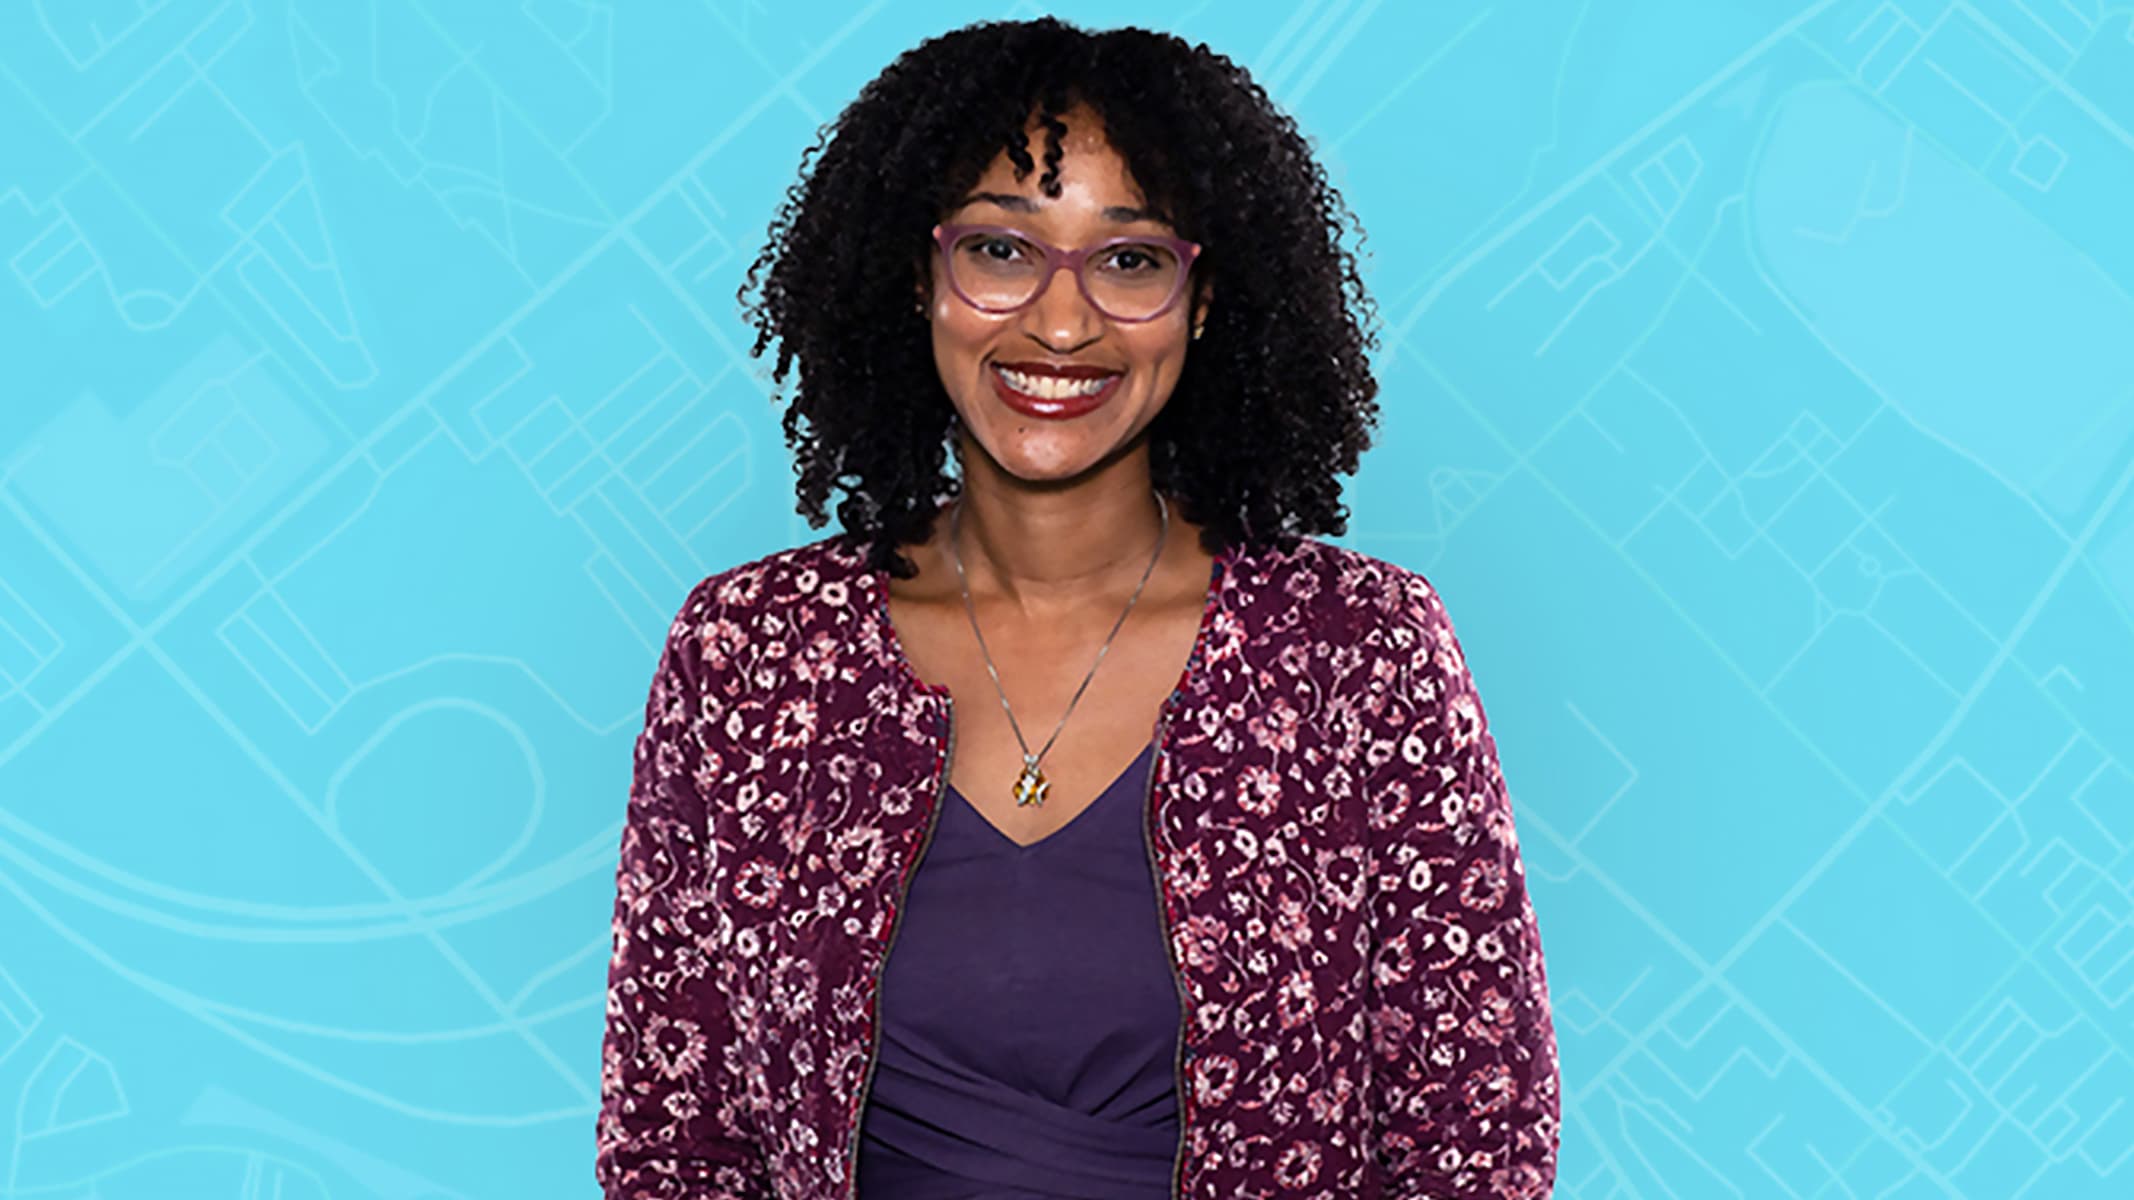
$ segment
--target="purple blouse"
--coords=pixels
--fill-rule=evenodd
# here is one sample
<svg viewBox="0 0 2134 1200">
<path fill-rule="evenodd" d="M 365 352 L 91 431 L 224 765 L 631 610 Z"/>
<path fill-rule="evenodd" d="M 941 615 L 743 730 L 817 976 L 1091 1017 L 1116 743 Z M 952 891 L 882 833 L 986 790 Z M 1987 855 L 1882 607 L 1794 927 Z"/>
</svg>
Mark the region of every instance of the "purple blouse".
<svg viewBox="0 0 2134 1200">
<path fill-rule="evenodd" d="M 858 1172 L 864 1200 L 1168 1196 L 1179 1129 L 1174 1071 L 1181 1008 L 1164 947 L 1140 812 L 1151 756 L 1146 747 L 1122 775 L 1066 826 L 1026 848 L 1007 838 L 950 785 L 933 839 L 913 878 L 882 980 L 880 1054 L 862 1123 Z"/>
</svg>

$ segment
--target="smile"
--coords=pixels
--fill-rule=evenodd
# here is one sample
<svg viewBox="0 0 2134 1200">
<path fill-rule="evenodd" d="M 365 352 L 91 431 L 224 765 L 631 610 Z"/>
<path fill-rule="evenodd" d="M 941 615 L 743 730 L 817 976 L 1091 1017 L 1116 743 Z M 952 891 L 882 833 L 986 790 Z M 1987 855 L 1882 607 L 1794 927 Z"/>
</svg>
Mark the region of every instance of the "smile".
<svg viewBox="0 0 2134 1200">
<path fill-rule="evenodd" d="M 1102 405 L 1116 390 L 1123 373 L 1115 373 L 1099 379 L 1067 379 L 1027 373 L 1002 368 L 996 364 L 990 367 L 996 393 L 1011 407 L 1025 415 L 1054 419 L 1064 419 L 1082 415 Z"/>
</svg>

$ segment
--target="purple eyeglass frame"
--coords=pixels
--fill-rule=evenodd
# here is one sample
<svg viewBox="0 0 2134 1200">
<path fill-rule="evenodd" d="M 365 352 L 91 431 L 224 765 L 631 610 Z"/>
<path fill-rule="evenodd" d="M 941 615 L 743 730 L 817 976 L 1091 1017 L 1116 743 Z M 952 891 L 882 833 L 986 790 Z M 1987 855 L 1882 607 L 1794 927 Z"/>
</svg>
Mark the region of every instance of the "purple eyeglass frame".
<svg viewBox="0 0 2134 1200">
<path fill-rule="evenodd" d="M 1200 244 L 1180 238 L 1153 234 L 1122 235 L 1082 248 L 1062 249 L 1016 227 L 988 224 L 939 224 L 932 229 L 933 238 L 942 257 L 945 276 L 954 292 L 967 304 L 980 311 L 999 316 L 1027 308 L 1042 296 L 1054 274 L 1062 267 L 1070 268 L 1083 299 L 1108 319 L 1123 323 L 1142 323 L 1157 319 L 1173 309 L 1183 292 L 1194 262 L 1203 249 Z M 952 262 L 953 244 L 963 235 L 977 232 L 1005 234 L 1029 243 L 1043 252 L 1046 260 L 1039 286 L 1028 300 L 1004 309 L 977 304 L 956 282 Z M 1089 256 L 1124 243 L 1156 244 L 1166 247 L 1179 256 L 1182 267 L 1170 293 L 1156 310 L 1144 317 L 1121 317 L 1113 314 L 1090 295 L 1082 269 Z"/>
</svg>

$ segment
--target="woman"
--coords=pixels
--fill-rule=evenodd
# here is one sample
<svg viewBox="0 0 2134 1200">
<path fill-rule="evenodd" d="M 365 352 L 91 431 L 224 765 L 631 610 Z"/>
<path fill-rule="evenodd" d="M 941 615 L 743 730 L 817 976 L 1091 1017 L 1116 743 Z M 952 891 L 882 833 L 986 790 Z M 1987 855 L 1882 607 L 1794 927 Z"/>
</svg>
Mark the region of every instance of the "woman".
<svg viewBox="0 0 2134 1200">
<path fill-rule="evenodd" d="M 651 690 L 620 852 L 597 1173 L 609 1196 L 765 1197 L 1546 1196 L 1555 1177 L 1559 1076 L 1540 941 L 1493 740 L 1444 607 L 1421 575 L 1317 539 L 1345 528 L 1334 475 L 1353 472 L 1375 416 L 1359 279 L 1337 236 L 1340 204 L 1292 123 L 1221 55 L 1143 30 L 1088 33 L 1051 20 L 971 26 L 901 56 L 841 115 L 750 274 L 758 352 L 779 340 L 776 379 L 801 368 L 785 429 L 799 462 L 801 509 L 818 528 L 833 485 L 844 532 L 703 579 L 676 614 Z"/>
</svg>

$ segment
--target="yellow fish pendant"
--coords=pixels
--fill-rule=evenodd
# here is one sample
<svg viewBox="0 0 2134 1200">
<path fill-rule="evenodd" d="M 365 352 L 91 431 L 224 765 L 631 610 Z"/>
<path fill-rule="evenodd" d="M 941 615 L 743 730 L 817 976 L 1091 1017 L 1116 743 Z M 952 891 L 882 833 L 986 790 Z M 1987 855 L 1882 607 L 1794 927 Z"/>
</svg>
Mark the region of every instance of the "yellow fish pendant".
<svg viewBox="0 0 2134 1200">
<path fill-rule="evenodd" d="M 1049 783 L 1034 757 L 1026 756 L 1025 765 L 1014 787 L 1015 801 L 1018 807 L 1037 805 L 1042 805 Z"/>
</svg>

